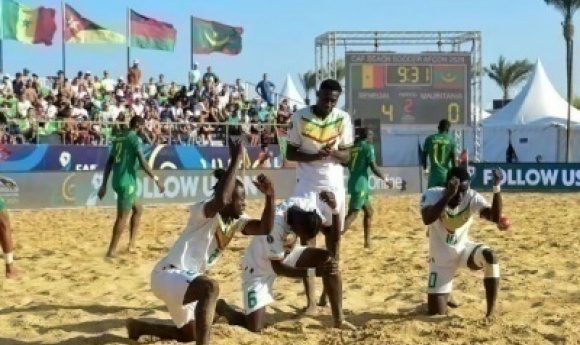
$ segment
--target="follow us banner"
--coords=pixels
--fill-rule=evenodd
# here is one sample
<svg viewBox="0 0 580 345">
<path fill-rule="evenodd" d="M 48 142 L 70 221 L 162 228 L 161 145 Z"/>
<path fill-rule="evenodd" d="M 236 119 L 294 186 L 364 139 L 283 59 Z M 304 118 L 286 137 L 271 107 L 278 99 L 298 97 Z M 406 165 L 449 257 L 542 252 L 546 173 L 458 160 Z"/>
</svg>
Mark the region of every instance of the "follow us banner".
<svg viewBox="0 0 580 345">
<path fill-rule="evenodd" d="M 112 206 L 116 205 L 116 196 L 110 185 L 104 200 L 99 200 L 98 191 L 102 181 L 102 172 L 92 171 L 81 171 L 77 172 L 49 172 L 5 173 L 0 176 L 10 179 L 14 182 L 15 188 L 11 190 L 4 186 L 0 186 L 0 194 L 5 200 L 10 209 L 28 209 Z M 173 170 L 169 169 L 155 171 L 164 182 L 166 189 L 162 195 L 156 187 L 154 181 L 142 174 L 138 176 L 137 195 L 144 205 L 154 205 L 178 203 L 192 203 L 210 198 L 213 194 L 213 186 L 216 181 L 209 170 Z M 369 178 L 369 186 L 372 193 L 394 195 L 404 193 L 418 193 L 420 190 L 419 169 L 406 167 L 404 168 L 381 168 L 382 173 L 393 182 L 395 188 L 389 189 L 383 181 L 373 176 Z M 244 177 L 246 192 L 248 199 L 254 199 L 263 197 L 251 182 L 261 173 L 265 174 L 272 180 L 276 190 L 276 196 L 280 199 L 291 196 L 296 180 L 295 169 L 266 169 L 264 170 L 247 170 Z"/>
</svg>

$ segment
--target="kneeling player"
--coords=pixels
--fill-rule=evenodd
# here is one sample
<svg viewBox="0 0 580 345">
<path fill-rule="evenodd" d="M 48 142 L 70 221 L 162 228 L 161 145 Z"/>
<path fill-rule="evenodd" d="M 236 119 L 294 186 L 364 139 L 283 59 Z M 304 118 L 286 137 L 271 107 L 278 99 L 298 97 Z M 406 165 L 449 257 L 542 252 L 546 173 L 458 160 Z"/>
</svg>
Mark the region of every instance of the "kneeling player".
<svg viewBox="0 0 580 345">
<path fill-rule="evenodd" d="M 342 282 L 337 262 L 329 250 L 295 245 L 296 237 L 289 253 L 285 254 L 285 243 L 288 237 L 294 234 L 302 240 L 308 240 L 316 236 L 330 217 L 321 215 L 315 201 L 308 198 L 296 197 L 288 199 L 278 207 L 272 231 L 269 236 L 257 236 L 253 238 L 242 261 L 242 289 L 245 313 L 234 311 L 224 300 L 218 300 L 216 312 L 227 319 L 229 324 L 241 326 L 258 333 L 265 325 L 265 307 L 273 301 L 273 285 L 277 276 L 296 277 L 322 277 L 325 290 L 328 294 L 332 310 L 334 328 L 355 329 L 352 325 L 345 321 L 342 310 Z M 338 234 L 338 227 L 340 223 L 339 213 L 336 209 L 337 204 L 333 192 L 320 192 L 320 198 L 332 211 L 332 227 L 329 234 Z"/>
<path fill-rule="evenodd" d="M 430 269 L 428 280 L 428 311 L 429 315 L 445 314 L 449 295 L 452 291 L 454 275 L 459 267 L 467 267 L 472 270 L 483 270 L 487 304 L 487 310 L 486 317 L 491 317 L 494 311 L 499 285 L 499 266 L 497 256 L 493 250 L 485 245 L 472 242 L 467 236 L 474 216 L 478 214 L 483 218 L 493 222 L 499 224 L 502 211 L 502 203 L 499 184 L 501 180 L 501 173 L 498 169 L 494 171 L 493 201 L 491 207 L 487 200 L 477 192 L 469 187 L 469 175 L 465 167 L 454 167 L 448 173 L 446 188 L 438 187 L 428 189 L 422 196 L 421 205 L 421 213 L 424 224 L 429 226 L 429 261 Z"/>
</svg>

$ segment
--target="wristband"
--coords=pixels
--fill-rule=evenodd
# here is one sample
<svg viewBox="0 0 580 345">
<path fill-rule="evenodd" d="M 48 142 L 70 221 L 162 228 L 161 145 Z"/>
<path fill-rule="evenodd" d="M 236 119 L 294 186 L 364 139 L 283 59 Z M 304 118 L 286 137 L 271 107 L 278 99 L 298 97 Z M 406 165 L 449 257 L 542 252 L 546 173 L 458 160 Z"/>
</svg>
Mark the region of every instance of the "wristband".
<svg viewBox="0 0 580 345">
<path fill-rule="evenodd" d="M 493 194 L 499 193 L 501 190 L 500 185 L 494 185 L 493 188 Z"/>
<path fill-rule="evenodd" d="M 314 268 L 308 268 L 307 271 L 307 277 L 315 277 L 316 275 L 316 269 Z"/>
<path fill-rule="evenodd" d="M 154 176 L 153 178 L 155 182 L 158 182 L 159 180 L 158 176 Z"/>
</svg>

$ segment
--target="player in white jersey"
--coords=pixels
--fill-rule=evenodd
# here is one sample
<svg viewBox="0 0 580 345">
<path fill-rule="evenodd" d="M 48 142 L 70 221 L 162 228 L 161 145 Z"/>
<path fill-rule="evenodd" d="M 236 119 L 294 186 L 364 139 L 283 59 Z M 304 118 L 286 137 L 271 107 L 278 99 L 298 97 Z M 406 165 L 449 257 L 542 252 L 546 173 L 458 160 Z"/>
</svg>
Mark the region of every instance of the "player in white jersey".
<svg viewBox="0 0 580 345">
<path fill-rule="evenodd" d="M 322 191 L 332 191 L 335 195 L 340 216 L 340 221 L 337 231 L 342 232 L 346 214 L 344 168 L 350 158 L 350 148 L 353 144 L 354 138 L 353 128 L 350 115 L 336 107 L 342 91 L 339 81 L 328 79 L 322 82 L 317 93 L 317 103 L 313 106 L 302 109 L 293 114 L 291 124 L 288 133 L 288 143 L 286 155 L 287 160 L 298 162 L 296 170 L 296 184 L 292 196 L 305 197 L 312 193 L 316 194 Z M 311 314 L 316 312 L 314 281 L 313 277 L 304 278 L 307 302 L 306 312 Z M 339 260 L 340 236 L 334 236 L 336 240 L 328 243 L 328 250 Z M 314 237 L 307 245 L 315 247 L 316 242 Z M 320 297 L 322 303 L 324 298 Z"/>
<path fill-rule="evenodd" d="M 501 230 L 508 229 L 501 224 L 502 204 L 499 184 L 502 176 L 500 170 L 494 170 L 494 189 L 492 205 L 479 193 L 470 188 L 470 178 L 466 168 L 462 167 L 454 167 L 448 172 L 446 188 L 438 187 L 430 188 L 423 194 L 420 207 L 423 221 L 429 228 L 429 265 L 428 288 L 428 311 L 429 315 L 445 314 L 449 295 L 452 291 L 454 275 L 459 267 L 466 267 L 472 270 L 483 270 L 483 281 L 486 294 L 487 308 L 486 317 L 491 317 L 494 311 L 499 285 L 500 276 L 498 258 L 494 251 L 486 245 L 473 242 L 469 238 L 468 233 L 475 216 L 479 216 L 484 219 L 496 223 Z"/>
<path fill-rule="evenodd" d="M 148 335 L 185 342 L 196 341 L 197 344 L 209 344 L 210 328 L 213 320 L 219 289 L 218 283 L 205 275 L 206 271 L 215 264 L 221 254 L 237 232 L 247 235 L 268 235 L 273 226 L 275 211 L 275 199 L 274 190 L 270 181 L 264 175 L 260 175 L 254 184 L 266 197 L 266 204 L 260 220 L 250 219 L 244 214 L 245 200 L 245 189 L 242 181 L 236 178 L 238 167 L 244 155 L 244 148 L 240 142 L 230 143 L 230 152 L 232 159 L 227 171 L 215 175 L 218 180 L 215 187 L 215 194 L 211 200 L 193 205 L 190 210 L 190 218 L 186 228 L 165 257 L 158 262 L 151 275 L 151 288 L 154 294 L 166 304 L 174 325 L 157 324 L 140 320 L 129 319 L 126 324 L 130 339 L 136 340 L 143 335 Z"/>
<path fill-rule="evenodd" d="M 328 293 L 332 309 L 333 323 L 335 328 L 355 329 L 352 325 L 344 320 L 342 309 L 342 283 L 337 261 L 327 249 L 304 247 L 296 244 L 297 237 L 306 240 L 314 237 L 327 226 L 337 229 L 340 219 L 336 200 L 332 192 L 320 192 L 319 197 L 323 203 L 317 204 L 316 199 L 297 197 L 287 199 L 277 207 L 273 230 L 270 235 L 253 237 L 242 261 L 242 288 L 244 313 L 232 309 L 223 299 L 217 302 L 217 314 L 226 318 L 229 324 L 241 326 L 255 332 L 261 331 L 265 324 L 265 307 L 273 302 L 273 285 L 277 276 L 296 277 L 322 277 L 323 283 Z"/>
</svg>

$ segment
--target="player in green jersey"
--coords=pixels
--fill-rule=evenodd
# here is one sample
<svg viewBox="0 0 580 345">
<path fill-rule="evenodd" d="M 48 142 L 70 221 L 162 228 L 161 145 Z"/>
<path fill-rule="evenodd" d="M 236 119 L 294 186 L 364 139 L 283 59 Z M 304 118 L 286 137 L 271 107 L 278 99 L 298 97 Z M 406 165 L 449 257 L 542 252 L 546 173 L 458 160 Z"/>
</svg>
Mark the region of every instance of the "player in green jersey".
<svg viewBox="0 0 580 345">
<path fill-rule="evenodd" d="M 0 196 L 0 244 L 4 253 L 5 265 L 5 272 L 6 278 L 15 278 L 19 272 L 14 266 L 13 249 L 14 248 L 11 231 L 9 214 L 6 209 L 5 200 Z M 4 177 L 0 177 L 0 183 L 9 189 L 15 189 L 15 183 L 10 179 Z"/>
<path fill-rule="evenodd" d="M 392 182 L 386 179 L 378 169 L 375 160 L 375 154 L 373 145 L 374 135 L 373 131 L 366 128 L 361 128 L 357 139 L 351 151 L 348 166 L 349 171 L 348 192 L 350 195 L 349 209 L 345 221 L 343 235 L 352 224 L 362 208 L 364 215 L 363 221 L 364 233 L 364 248 L 370 248 L 371 221 L 373 214 L 373 210 L 370 203 L 369 188 L 369 181 L 368 169 L 370 168 L 373 173 L 387 184 L 392 189 Z"/>
<path fill-rule="evenodd" d="M 439 122 L 438 129 L 439 132 L 426 138 L 423 149 L 423 153 L 422 162 L 425 175 L 428 175 L 428 188 L 438 187 L 445 187 L 447 176 L 449 169 L 456 166 L 455 152 L 457 146 L 453 137 L 449 135 L 450 123 L 448 120 L 444 119 Z M 430 169 L 428 169 L 427 164 L 428 158 L 430 163 Z"/>
<path fill-rule="evenodd" d="M 117 195 L 117 215 L 113 231 L 112 239 L 108 250 L 107 257 L 115 257 L 118 244 L 123 231 L 129 217 L 131 214 L 130 227 L 130 234 L 129 251 L 133 253 L 136 249 L 136 237 L 140 219 L 142 212 L 142 207 L 136 199 L 137 183 L 137 164 L 139 164 L 146 174 L 155 181 L 161 193 L 165 192 L 163 184 L 153 172 L 144 157 L 142 151 L 142 141 L 138 134 L 144 127 L 144 119 L 139 116 L 133 116 L 130 121 L 129 128 L 120 133 L 113 140 L 111 153 L 106 165 L 102 183 L 98 195 L 101 200 L 106 193 L 108 179 L 111 171 L 113 172 L 112 186 Z"/>
</svg>

